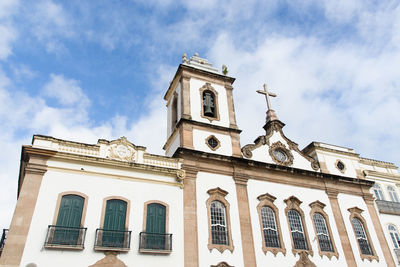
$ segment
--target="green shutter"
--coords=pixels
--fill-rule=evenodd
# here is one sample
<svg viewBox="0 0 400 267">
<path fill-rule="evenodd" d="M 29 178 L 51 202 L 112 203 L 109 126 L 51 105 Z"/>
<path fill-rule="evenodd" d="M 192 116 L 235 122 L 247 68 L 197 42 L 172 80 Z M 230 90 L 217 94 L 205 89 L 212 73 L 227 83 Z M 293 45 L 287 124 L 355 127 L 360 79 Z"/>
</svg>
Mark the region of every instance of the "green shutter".
<svg viewBox="0 0 400 267">
<path fill-rule="evenodd" d="M 127 202 L 117 199 L 107 200 L 105 215 L 103 230 L 103 237 L 102 235 L 103 246 L 110 247 L 123 247 L 124 238 L 125 224 L 126 218 L 126 214 Z"/>
<path fill-rule="evenodd" d="M 84 201 L 83 197 L 75 195 L 66 195 L 62 197 L 56 224 L 56 229 L 54 233 L 53 243 L 58 244 L 70 245 L 74 245 L 77 243 L 79 236 L 79 229 L 73 229 L 76 228 L 80 228 Z"/>
<path fill-rule="evenodd" d="M 146 232 L 146 248 L 151 249 L 164 249 L 165 245 L 165 223 L 166 207 L 163 205 L 157 203 L 153 203 L 148 205 L 147 206 Z"/>
</svg>

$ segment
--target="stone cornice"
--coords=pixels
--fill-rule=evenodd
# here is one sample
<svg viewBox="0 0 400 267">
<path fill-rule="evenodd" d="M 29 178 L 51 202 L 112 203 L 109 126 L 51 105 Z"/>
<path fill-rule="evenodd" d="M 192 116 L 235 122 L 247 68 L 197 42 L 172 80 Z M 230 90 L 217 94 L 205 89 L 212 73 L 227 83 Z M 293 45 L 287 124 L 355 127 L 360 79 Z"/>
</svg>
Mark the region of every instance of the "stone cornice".
<svg viewBox="0 0 400 267">
<path fill-rule="evenodd" d="M 240 166 L 244 169 L 251 168 L 257 171 L 269 170 L 280 173 L 286 173 L 292 175 L 314 178 L 318 181 L 324 180 L 330 182 L 335 183 L 339 181 L 345 183 L 351 184 L 359 186 L 360 185 L 370 187 L 375 183 L 369 180 L 361 179 L 318 172 L 278 165 L 267 163 L 236 157 L 220 155 L 184 148 L 178 148 L 173 157 L 185 158 L 185 160 L 191 157 L 196 161 L 212 162 L 213 165 L 221 165 L 231 166 L 231 167 L 214 169 L 211 167 L 207 171 L 213 172 L 226 175 L 233 175 L 234 171 L 232 166 Z M 258 179 L 254 174 L 250 179 Z M 352 193 L 349 189 L 347 193 Z"/>
<path fill-rule="evenodd" d="M 363 172 L 366 177 L 369 176 L 373 176 L 382 178 L 386 178 L 391 179 L 400 180 L 400 175 L 398 174 L 394 174 L 386 173 L 370 170 L 364 170 Z"/>
</svg>

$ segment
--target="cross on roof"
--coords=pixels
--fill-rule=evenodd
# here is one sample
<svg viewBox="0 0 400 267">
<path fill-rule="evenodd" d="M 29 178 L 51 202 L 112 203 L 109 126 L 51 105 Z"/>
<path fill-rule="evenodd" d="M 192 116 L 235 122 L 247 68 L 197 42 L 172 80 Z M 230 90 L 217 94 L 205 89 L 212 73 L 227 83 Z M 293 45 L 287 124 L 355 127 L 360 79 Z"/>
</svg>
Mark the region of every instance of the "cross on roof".
<svg viewBox="0 0 400 267">
<path fill-rule="evenodd" d="M 278 96 L 275 93 L 269 92 L 266 84 L 263 85 L 264 89 L 265 90 L 257 90 L 257 93 L 264 94 L 266 99 L 267 105 L 268 110 L 271 110 L 271 108 L 269 96 L 274 97 Z"/>
</svg>

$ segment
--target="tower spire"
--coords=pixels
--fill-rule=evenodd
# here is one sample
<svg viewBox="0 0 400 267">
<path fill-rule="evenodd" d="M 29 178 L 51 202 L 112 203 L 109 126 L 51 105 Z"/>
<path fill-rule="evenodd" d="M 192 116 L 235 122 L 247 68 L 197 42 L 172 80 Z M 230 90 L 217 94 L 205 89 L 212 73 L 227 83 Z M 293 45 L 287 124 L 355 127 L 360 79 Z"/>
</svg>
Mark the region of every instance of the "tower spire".
<svg viewBox="0 0 400 267">
<path fill-rule="evenodd" d="M 264 90 L 258 90 L 256 91 L 257 93 L 265 95 L 266 100 L 267 104 L 266 121 L 267 122 L 275 120 L 278 120 L 278 118 L 275 112 L 271 107 L 270 101 L 269 97 L 275 97 L 277 96 L 275 93 L 269 92 L 266 84 L 263 85 Z"/>
</svg>

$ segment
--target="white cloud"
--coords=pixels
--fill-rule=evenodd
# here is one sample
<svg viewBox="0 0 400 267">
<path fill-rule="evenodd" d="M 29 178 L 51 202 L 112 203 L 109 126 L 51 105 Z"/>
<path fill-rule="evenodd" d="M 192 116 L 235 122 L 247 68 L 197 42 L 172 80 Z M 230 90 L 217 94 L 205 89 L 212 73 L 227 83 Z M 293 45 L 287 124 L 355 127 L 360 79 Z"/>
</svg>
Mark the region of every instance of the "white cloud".
<svg viewBox="0 0 400 267">
<path fill-rule="evenodd" d="M 60 104 L 64 106 L 68 106 L 78 104 L 78 106 L 87 106 L 90 102 L 87 96 L 83 92 L 80 86 L 78 81 L 71 79 L 67 79 L 62 75 L 50 74 L 50 80 L 43 88 L 43 93 L 45 96 L 55 98 Z"/>
</svg>

